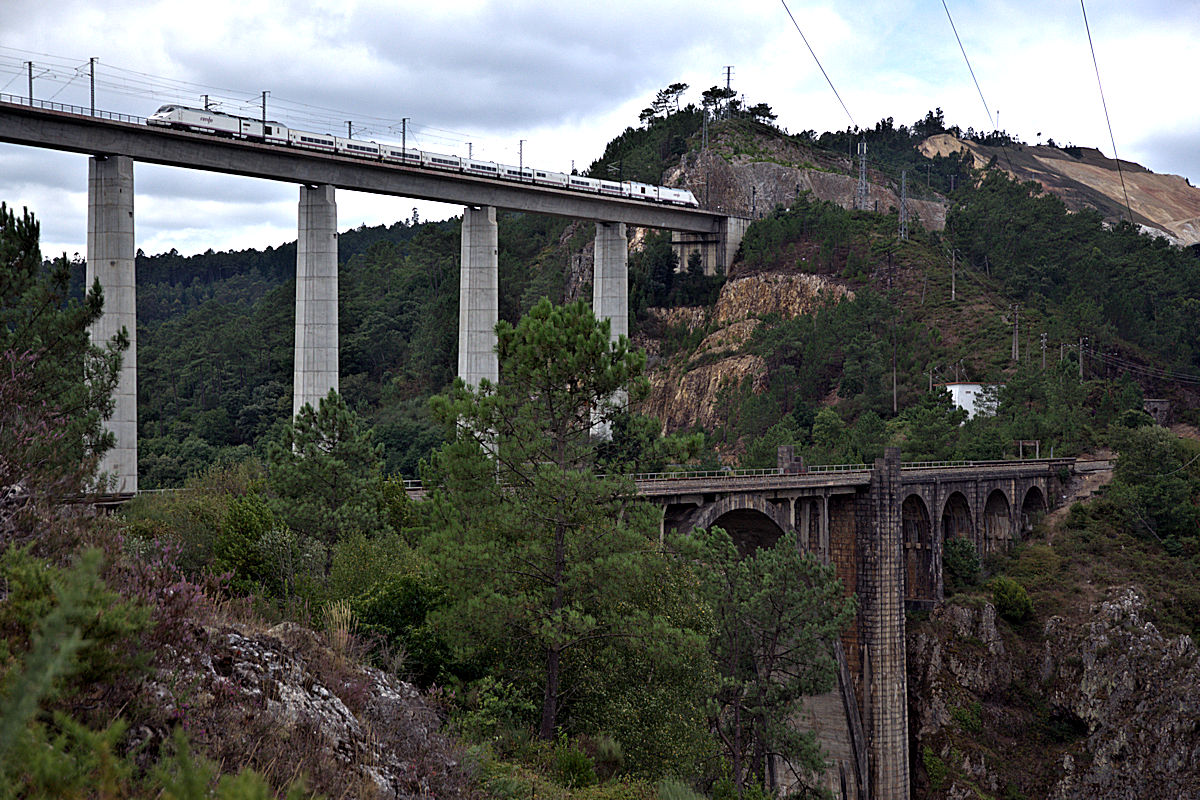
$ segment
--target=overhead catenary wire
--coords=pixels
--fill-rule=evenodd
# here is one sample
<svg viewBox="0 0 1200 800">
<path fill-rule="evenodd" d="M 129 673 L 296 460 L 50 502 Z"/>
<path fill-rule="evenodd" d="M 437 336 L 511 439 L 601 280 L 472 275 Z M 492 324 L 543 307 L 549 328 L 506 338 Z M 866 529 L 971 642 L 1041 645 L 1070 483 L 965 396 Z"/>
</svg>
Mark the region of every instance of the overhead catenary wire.
<svg viewBox="0 0 1200 800">
<path fill-rule="evenodd" d="M 813 58 L 848 117 L 853 127 L 857 129 L 859 127 L 850 112 L 812 48 L 787 4 L 785 0 L 780 0 L 783 6 L 797 31 L 801 37 Z"/>
<path fill-rule="evenodd" d="M 160 76 L 99 61 L 95 67 L 94 87 L 108 95 L 167 103 L 178 103 L 191 95 L 207 97 L 211 108 L 229 113 L 258 115 L 261 109 L 261 95 L 249 95 L 243 90 Z M 400 122 L 394 117 L 357 111 L 351 112 L 317 104 L 272 95 L 268 115 L 286 120 L 290 126 L 320 130 L 338 130 L 344 127 L 346 119 L 353 119 L 356 136 L 385 138 L 399 128 Z M 76 59 L 40 52 L 0 45 L 0 80 L 7 78 L 0 91 L 26 77 L 27 62 L 34 61 L 38 70 L 33 76 L 45 90 L 38 93 L 47 100 L 56 98 L 87 73 L 88 63 L 81 67 Z M 476 143 L 476 152 L 489 137 L 432 125 L 424 125 L 410 121 L 407 127 L 408 138 L 414 146 L 447 149 L 460 148 L 468 142 Z"/>
<path fill-rule="evenodd" d="M 985 99 L 981 88 L 965 51 L 961 38 L 958 33 L 949 9 L 946 0 L 942 0 L 942 3 L 956 40 L 959 46 L 971 76 L 986 112 L 989 123 L 994 130 L 996 126 L 989 107 Z"/>
<path fill-rule="evenodd" d="M 1085 1 L 1081 0 L 1081 9 L 1096 76 L 1098 87 L 1113 150 L 1113 154 L 1121 184 L 1125 200 L 1130 223 L 1133 223 L 1133 216 L 1129 196 L 1123 176 L 1123 172 L 1118 154 L 1110 118 L 1104 94 L 1094 47 L 1086 12 Z"/>
</svg>

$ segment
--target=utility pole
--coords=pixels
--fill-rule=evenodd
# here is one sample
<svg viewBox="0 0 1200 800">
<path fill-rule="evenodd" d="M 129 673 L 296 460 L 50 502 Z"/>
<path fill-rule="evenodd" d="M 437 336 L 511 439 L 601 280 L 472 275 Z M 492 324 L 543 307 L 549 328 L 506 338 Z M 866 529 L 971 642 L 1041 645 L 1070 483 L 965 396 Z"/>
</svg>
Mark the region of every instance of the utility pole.
<svg viewBox="0 0 1200 800">
<path fill-rule="evenodd" d="M 89 59 L 90 87 L 90 112 L 91 116 L 95 116 L 95 64 L 98 59 L 95 56 Z"/>
<path fill-rule="evenodd" d="M 519 142 L 519 180 L 524 181 L 523 164 L 523 145 L 528 140 L 520 139 Z"/>
<path fill-rule="evenodd" d="M 262 115 L 263 133 L 265 137 L 265 131 L 267 119 L 267 99 L 269 92 L 265 90 L 262 93 Z"/>
<path fill-rule="evenodd" d="M 858 143 L 859 169 L 859 179 L 856 194 L 856 208 L 859 210 L 868 210 L 868 190 L 866 174 L 866 163 L 867 145 L 864 139 Z"/>
<path fill-rule="evenodd" d="M 899 213 L 899 239 L 903 241 L 908 241 L 908 218 L 907 195 L 906 170 L 902 170 L 901 201 Z"/>
<path fill-rule="evenodd" d="M 896 351 L 897 349 L 895 325 L 893 321 L 892 334 L 892 398 L 893 414 L 898 413 L 897 394 L 897 356 Z"/>
<path fill-rule="evenodd" d="M 956 250 L 951 249 L 952 261 L 952 275 L 951 298 L 952 302 L 956 301 Z"/>
<path fill-rule="evenodd" d="M 469 159 L 473 159 L 473 143 L 469 142 L 468 143 L 468 157 Z"/>
<path fill-rule="evenodd" d="M 407 159 L 406 142 L 406 125 L 409 118 L 402 118 L 402 151 L 403 155 L 402 158 Z"/>
<path fill-rule="evenodd" d="M 211 110 L 210 97 L 207 93 L 202 95 L 203 107 L 205 111 Z"/>
<path fill-rule="evenodd" d="M 31 61 L 25 62 L 28 69 L 28 93 L 29 105 L 32 107 L 34 103 L 33 96 L 33 62 Z"/>
<path fill-rule="evenodd" d="M 1020 304 L 1012 304 L 1010 307 L 1013 312 L 1013 337 L 1011 357 L 1013 361 L 1019 363 L 1019 318 Z"/>
<path fill-rule="evenodd" d="M 352 121 L 346 121 L 347 127 L 347 138 L 350 139 L 352 138 Z"/>
</svg>

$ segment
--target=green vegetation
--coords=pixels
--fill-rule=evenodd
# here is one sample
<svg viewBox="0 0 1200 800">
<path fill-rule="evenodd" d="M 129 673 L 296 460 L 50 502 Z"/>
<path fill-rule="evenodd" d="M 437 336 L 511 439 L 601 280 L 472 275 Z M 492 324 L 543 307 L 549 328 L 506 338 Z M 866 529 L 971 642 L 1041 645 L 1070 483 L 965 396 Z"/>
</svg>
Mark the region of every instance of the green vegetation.
<svg viewBox="0 0 1200 800">
<path fill-rule="evenodd" d="M 697 530 L 673 543 L 689 558 L 701 581 L 701 590 L 715 616 L 716 632 L 709 645 L 721 678 L 717 695 L 716 732 L 730 767 L 738 797 L 756 783 L 773 789 L 767 763 L 771 757 L 784 757 L 805 773 L 821 774 L 824 762 L 814 731 L 798 731 L 792 720 L 800 712 L 802 697 L 829 692 L 837 682 L 832 643 L 851 622 L 857 609 L 853 598 L 847 598 L 832 566 L 821 564 L 813 555 L 801 551 L 794 532 L 786 533 L 771 546 L 741 552 L 724 530 Z"/>
</svg>

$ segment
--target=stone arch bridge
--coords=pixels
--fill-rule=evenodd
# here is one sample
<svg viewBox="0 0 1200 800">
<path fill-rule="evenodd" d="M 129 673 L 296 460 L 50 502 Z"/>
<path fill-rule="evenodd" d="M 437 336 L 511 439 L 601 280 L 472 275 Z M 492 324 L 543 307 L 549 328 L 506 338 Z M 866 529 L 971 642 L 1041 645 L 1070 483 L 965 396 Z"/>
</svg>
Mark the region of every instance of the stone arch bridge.
<svg viewBox="0 0 1200 800">
<path fill-rule="evenodd" d="M 778 470 L 647 475 L 636 477 L 638 494 L 662 507 L 664 533 L 717 525 L 727 530 L 744 553 L 774 541 L 787 530 L 796 530 L 800 546 L 835 568 L 847 591 L 858 594 L 859 616 L 835 647 L 840 669 L 839 689 L 808 704 L 806 724 L 816 729 L 828 758 L 827 785 L 835 797 L 855 800 L 909 798 L 909 768 L 905 647 L 905 611 L 930 608 L 944 599 L 943 554 L 947 541 L 961 537 L 971 541 L 981 555 L 998 552 L 1024 537 L 1038 517 L 1054 505 L 1075 462 L 1071 459 L 976 462 L 902 463 L 894 447 L 872 465 L 806 468 L 791 458 L 790 448 L 781 448 Z"/>
</svg>

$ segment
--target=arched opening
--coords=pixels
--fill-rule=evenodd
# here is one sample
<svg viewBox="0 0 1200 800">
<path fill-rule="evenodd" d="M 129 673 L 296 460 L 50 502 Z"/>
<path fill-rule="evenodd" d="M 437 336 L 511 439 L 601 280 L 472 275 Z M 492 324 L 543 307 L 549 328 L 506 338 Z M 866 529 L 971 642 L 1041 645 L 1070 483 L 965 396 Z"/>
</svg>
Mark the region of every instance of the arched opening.
<svg viewBox="0 0 1200 800">
<path fill-rule="evenodd" d="M 959 492 L 954 492 L 948 498 L 943 509 L 941 523 L 943 543 L 957 537 L 962 537 L 974 542 L 974 532 L 970 507 L 965 496 Z"/>
<path fill-rule="evenodd" d="M 729 535 L 742 556 L 747 556 L 760 547 L 771 547 L 784 533 L 773 519 L 760 511 L 752 509 L 734 509 L 723 514 L 712 522 L 712 526 L 724 529 Z"/>
<path fill-rule="evenodd" d="M 1021 533 L 1022 537 L 1028 536 L 1032 531 L 1034 526 L 1046 512 L 1046 502 L 1044 494 L 1038 486 L 1031 486 L 1025 495 L 1021 508 Z"/>
<path fill-rule="evenodd" d="M 906 600 L 931 600 L 935 598 L 936 586 L 933 563 L 933 534 L 930 516 L 924 501 L 919 494 L 911 494 L 902 502 L 901 513 L 903 543 L 905 562 L 905 577 L 904 596 Z"/>
<path fill-rule="evenodd" d="M 955 492 L 946 500 L 942 514 L 941 566 L 945 593 L 947 597 L 978 580 L 979 566 L 979 545 L 975 536 L 970 507 L 963 493 Z"/>
<path fill-rule="evenodd" d="M 1012 538 L 1012 530 L 1009 501 L 1003 491 L 996 489 L 989 494 L 984 510 L 984 554 L 1001 551 L 1007 547 Z"/>
</svg>

